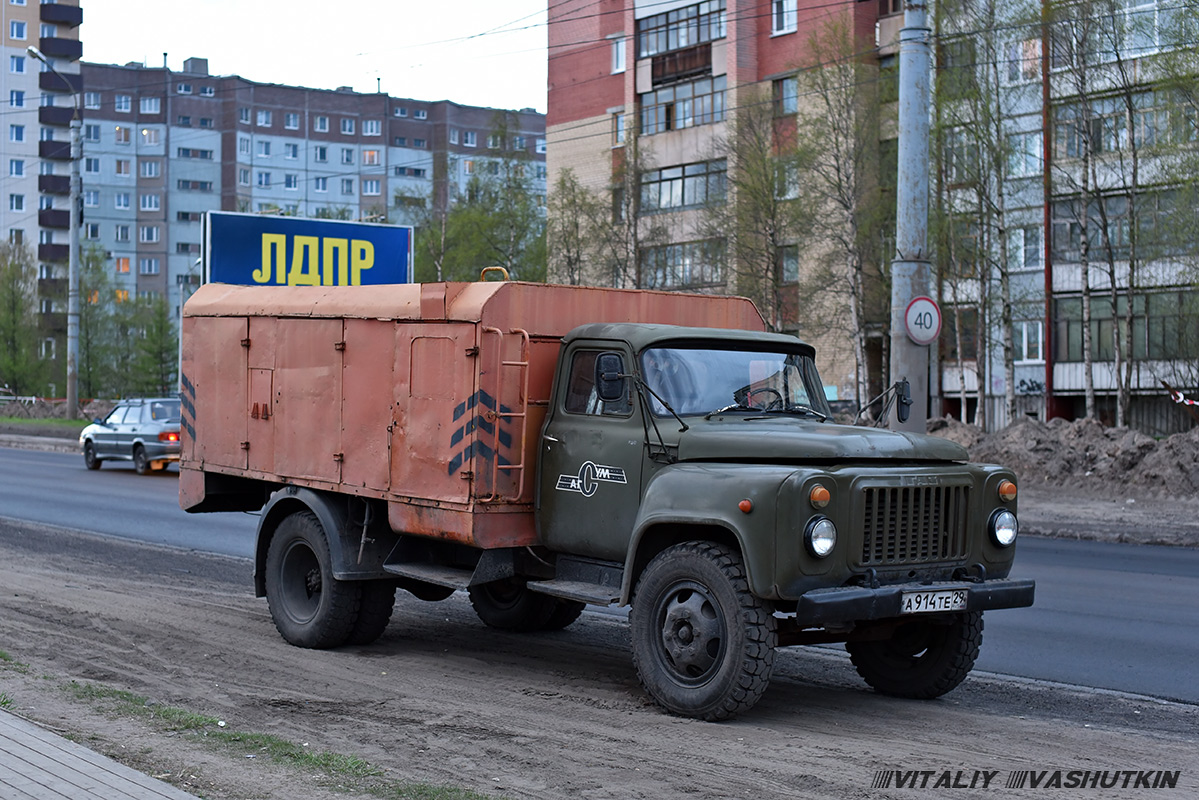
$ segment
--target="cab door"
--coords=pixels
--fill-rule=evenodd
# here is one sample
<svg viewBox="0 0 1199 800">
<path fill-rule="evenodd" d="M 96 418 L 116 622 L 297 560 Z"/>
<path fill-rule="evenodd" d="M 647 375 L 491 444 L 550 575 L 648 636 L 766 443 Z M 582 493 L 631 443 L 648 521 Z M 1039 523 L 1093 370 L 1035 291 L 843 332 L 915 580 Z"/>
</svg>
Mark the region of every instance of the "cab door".
<svg viewBox="0 0 1199 800">
<path fill-rule="evenodd" d="M 639 413 L 633 400 L 631 380 L 626 380 L 622 399 L 606 403 L 597 397 L 595 363 L 600 353 L 618 353 L 622 363 L 621 374 L 630 372 L 631 356 L 622 343 L 577 341 L 562 358 L 549 416 L 540 440 L 538 512 L 539 534 L 542 542 L 552 550 L 607 560 L 623 560 L 639 505 L 643 437 Z"/>
</svg>

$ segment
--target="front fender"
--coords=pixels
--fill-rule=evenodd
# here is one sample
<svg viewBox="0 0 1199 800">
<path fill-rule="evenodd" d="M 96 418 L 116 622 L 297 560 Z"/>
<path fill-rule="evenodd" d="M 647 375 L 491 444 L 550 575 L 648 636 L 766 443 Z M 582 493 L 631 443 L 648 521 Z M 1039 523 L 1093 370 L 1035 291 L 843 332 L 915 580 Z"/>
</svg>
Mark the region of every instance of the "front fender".
<svg viewBox="0 0 1199 800">
<path fill-rule="evenodd" d="M 621 595 L 622 605 L 630 601 L 637 579 L 647 563 L 664 548 L 680 542 L 696 539 L 717 539 L 736 546 L 742 555 L 751 592 L 761 598 L 774 595 L 774 566 L 776 542 L 777 501 L 780 486 L 795 472 L 795 468 L 766 465 L 687 463 L 668 466 L 656 473 L 647 484 L 635 523 L 626 558 Z M 751 504 L 748 513 L 739 507 L 745 499 Z"/>
</svg>

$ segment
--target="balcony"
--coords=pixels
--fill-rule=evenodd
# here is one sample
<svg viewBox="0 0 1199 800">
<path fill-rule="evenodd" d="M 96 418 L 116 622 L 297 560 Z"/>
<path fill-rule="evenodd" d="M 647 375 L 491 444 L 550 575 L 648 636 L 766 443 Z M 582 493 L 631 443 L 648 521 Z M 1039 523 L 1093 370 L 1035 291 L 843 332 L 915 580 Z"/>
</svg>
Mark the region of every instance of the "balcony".
<svg viewBox="0 0 1199 800">
<path fill-rule="evenodd" d="M 39 88 L 44 91 L 73 93 L 82 91 L 83 83 L 81 75 L 74 73 L 57 74 L 49 71 L 39 73 Z"/>
<path fill-rule="evenodd" d="M 69 245 L 65 244 L 38 244 L 38 260 L 44 262 L 65 262 L 69 260 Z"/>
<path fill-rule="evenodd" d="M 703 43 L 695 46 L 652 57 L 652 82 L 654 86 L 673 82 L 687 78 L 710 73 L 712 64 L 711 43 Z"/>
<path fill-rule="evenodd" d="M 71 157 L 71 150 L 70 143 L 65 141 L 48 141 L 44 140 L 38 142 L 39 146 L 38 150 L 40 158 L 47 159 L 65 161 L 69 161 Z"/>
<path fill-rule="evenodd" d="M 43 3 L 40 8 L 40 21 L 73 28 L 79 26 L 82 21 L 82 8 L 75 6 Z"/>
<path fill-rule="evenodd" d="M 82 44 L 79 40 L 56 37 L 42 37 L 39 41 L 39 48 L 44 55 L 53 58 L 58 58 L 70 61 L 78 61 L 82 55 Z"/>
<path fill-rule="evenodd" d="M 65 230 L 69 228 L 70 219 L 68 210 L 62 209 L 41 209 L 38 213 L 39 227 Z"/>
<path fill-rule="evenodd" d="M 38 175 L 38 188 L 40 193 L 65 196 L 70 194 L 70 177 L 63 175 Z"/>
<path fill-rule="evenodd" d="M 70 127 L 69 126 L 75 111 L 73 104 L 70 108 L 55 106 L 41 106 L 39 109 L 39 122 L 43 125 Z"/>
</svg>

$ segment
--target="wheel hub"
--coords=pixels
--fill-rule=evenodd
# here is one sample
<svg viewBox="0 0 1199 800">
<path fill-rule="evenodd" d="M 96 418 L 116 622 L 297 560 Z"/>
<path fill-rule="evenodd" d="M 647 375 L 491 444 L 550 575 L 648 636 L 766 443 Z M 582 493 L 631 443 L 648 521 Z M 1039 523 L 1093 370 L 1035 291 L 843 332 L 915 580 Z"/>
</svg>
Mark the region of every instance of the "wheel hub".
<svg viewBox="0 0 1199 800">
<path fill-rule="evenodd" d="M 724 644 L 725 632 L 714 602 L 708 594 L 693 587 L 683 587 L 669 594 L 662 604 L 663 618 L 661 640 L 666 662 L 680 678 L 690 681 L 704 678 L 717 664 Z"/>
</svg>

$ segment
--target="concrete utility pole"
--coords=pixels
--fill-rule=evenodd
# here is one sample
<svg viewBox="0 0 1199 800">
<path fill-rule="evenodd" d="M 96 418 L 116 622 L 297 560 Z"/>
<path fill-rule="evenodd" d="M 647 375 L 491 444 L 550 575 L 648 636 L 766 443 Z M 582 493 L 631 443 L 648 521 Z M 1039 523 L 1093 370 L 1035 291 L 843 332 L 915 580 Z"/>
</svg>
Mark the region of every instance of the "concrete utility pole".
<svg viewBox="0 0 1199 800">
<path fill-rule="evenodd" d="M 931 32 L 927 23 L 927 6 L 923 0 L 906 0 L 899 45 L 898 155 L 896 256 L 891 265 L 892 289 L 890 376 L 892 381 L 906 380 L 910 382 L 912 403 L 907 421 L 900 423 L 893 409 L 888 426 L 898 430 L 924 432 L 928 415 L 929 367 L 929 348 L 927 344 L 918 344 L 909 337 L 905 315 L 913 299 L 929 295 L 932 284 L 928 247 L 928 201 Z"/>
<path fill-rule="evenodd" d="M 72 93 L 74 111 L 70 124 L 70 151 L 69 220 L 68 234 L 69 246 L 68 268 L 67 353 L 66 419 L 78 418 L 78 370 L 80 307 L 79 217 L 81 212 L 81 191 L 80 160 L 82 155 L 81 132 L 82 128 L 80 94 L 75 85 L 57 70 L 38 48 L 29 45 L 27 52 L 61 79 Z"/>
</svg>

